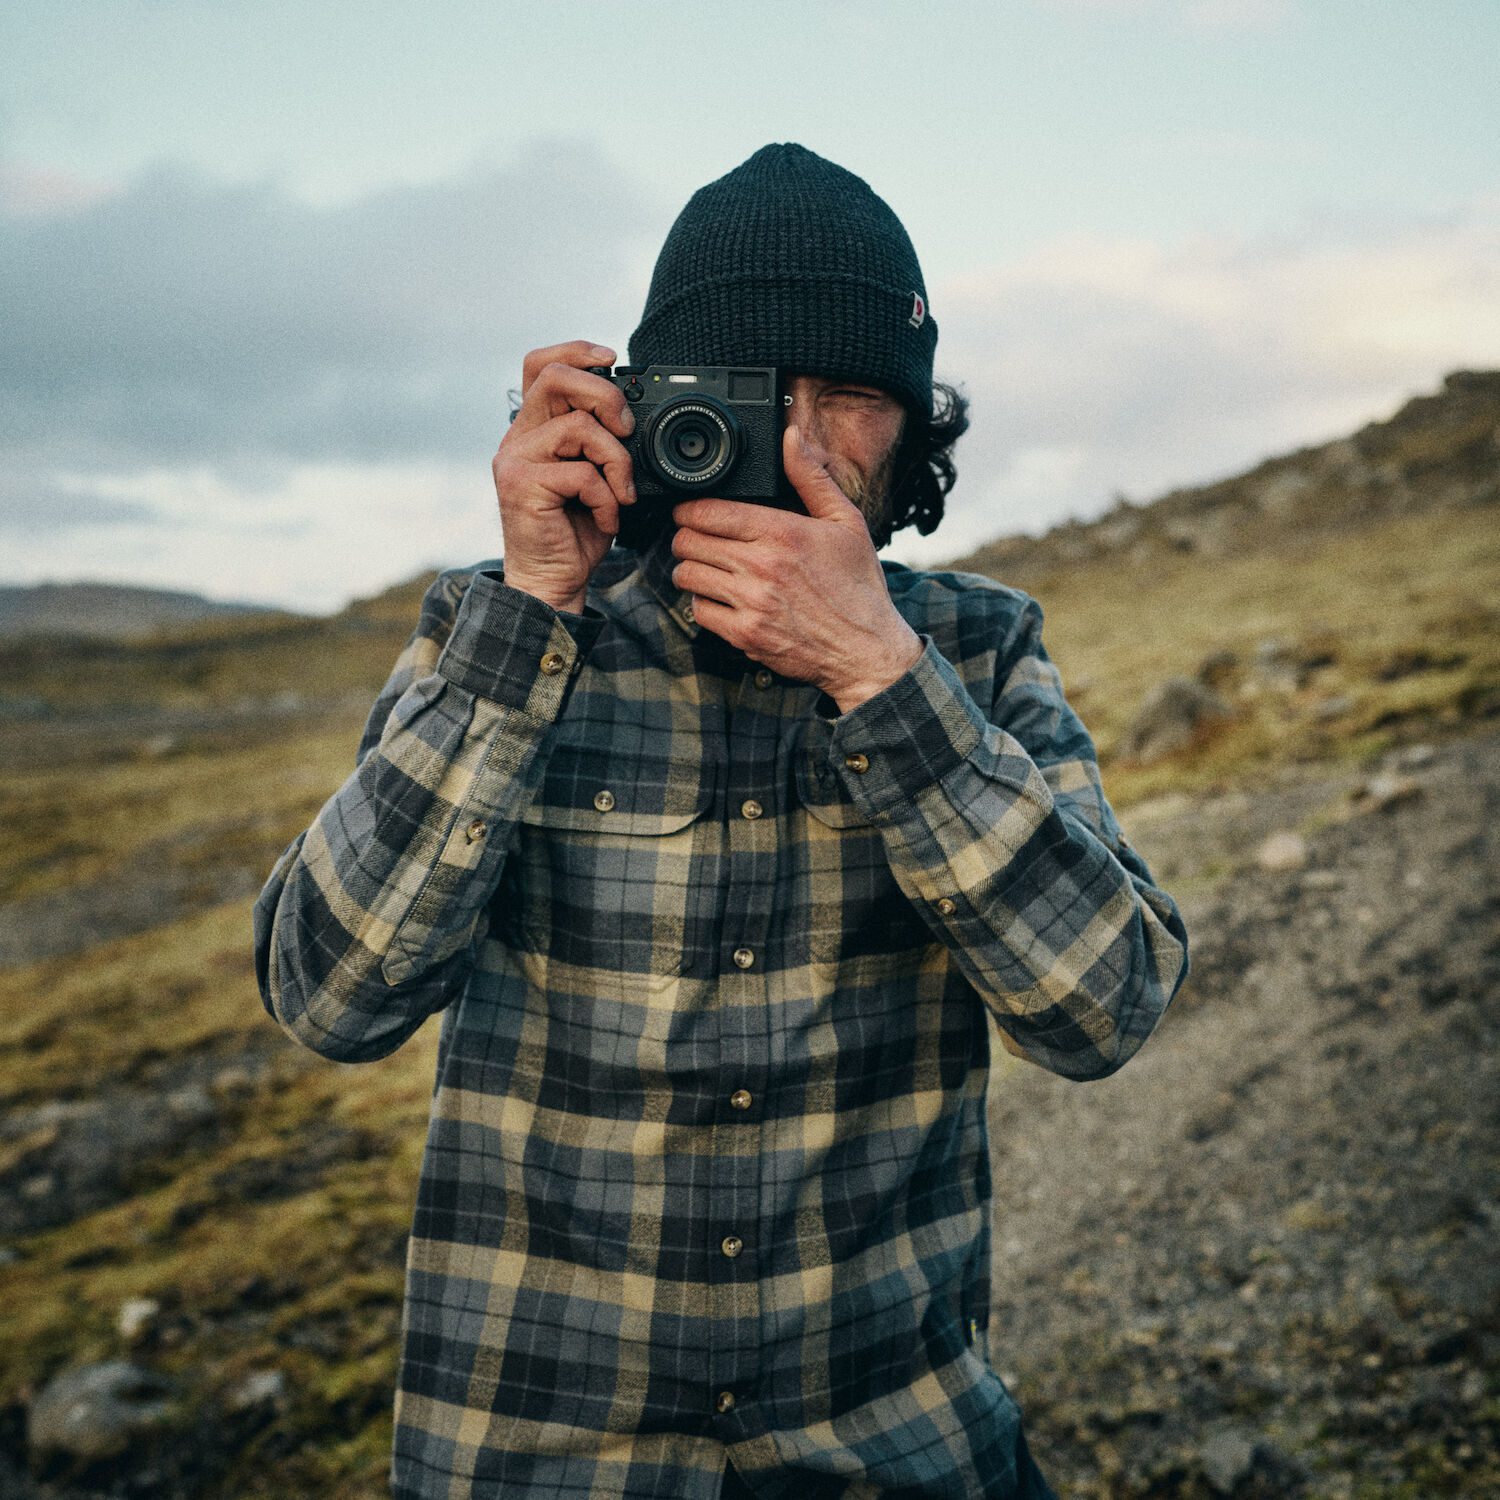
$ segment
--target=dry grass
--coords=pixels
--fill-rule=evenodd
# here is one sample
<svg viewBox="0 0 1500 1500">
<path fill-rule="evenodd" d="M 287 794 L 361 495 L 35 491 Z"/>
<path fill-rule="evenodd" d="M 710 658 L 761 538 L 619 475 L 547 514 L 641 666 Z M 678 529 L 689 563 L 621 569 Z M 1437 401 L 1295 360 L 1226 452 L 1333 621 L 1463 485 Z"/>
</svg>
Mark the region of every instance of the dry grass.
<svg viewBox="0 0 1500 1500">
<path fill-rule="evenodd" d="M 0 973 L 0 1086 L 10 1107 L 137 1084 L 166 1060 L 224 1056 L 265 1041 L 274 1065 L 233 1107 L 233 1129 L 160 1165 L 129 1198 L 15 1244 L 20 1257 L 6 1267 L 5 1337 L 0 1340 L 0 1403 L 15 1401 L 64 1364 L 122 1353 L 114 1319 L 126 1297 L 162 1300 L 163 1330 L 152 1361 L 183 1373 L 207 1400 L 254 1367 L 286 1371 L 292 1408 L 243 1447 L 223 1495 L 374 1495 L 384 1491 L 401 1291 L 399 1238 L 410 1224 L 434 1065 L 435 1025 L 383 1062 L 348 1068 L 313 1059 L 270 1028 L 251 974 L 249 901 L 217 904 L 79 954 Z M 1486 513 L 1443 511 L 1216 565 L 1188 556 L 1146 574 L 1096 564 L 1033 588 L 1047 609 L 1047 641 L 1105 757 L 1107 786 L 1118 808 L 1157 794 L 1257 782 L 1288 760 L 1370 756 L 1398 735 L 1458 733 L 1475 713 L 1492 712 L 1500 677 L 1500 535 Z M 35 764 L 0 781 L 0 898 L 36 900 L 84 881 L 141 879 L 157 868 L 227 860 L 262 874 L 348 772 L 363 712 L 348 695 L 373 695 L 414 619 L 418 587 L 369 607 L 362 632 L 327 623 L 260 625 L 251 640 L 219 621 L 181 648 L 161 644 L 119 663 L 103 702 L 200 706 L 294 688 L 333 701 L 327 716 L 145 758 L 102 733 L 83 764 Z M 1207 743 L 1157 766 L 1112 765 L 1108 757 L 1147 690 L 1169 673 L 1194 674 L 1209 653 L 1227 650 L 1246 663 L 1267 637 L 1328 659 L 1297 688 L 1269 689 L 1244 673 L 1233 721 Z M 83 651 L 63 658 L 11 657 L 14 690 L 61 704 L 78 701 L 102 660 Z M 293 1164 L 327 1139 L 345 1143 L 323 1169 L 291 1177 L 289 1191 L 255 1196 L 233 1188 L 256 1163 Z"/>
</svg>

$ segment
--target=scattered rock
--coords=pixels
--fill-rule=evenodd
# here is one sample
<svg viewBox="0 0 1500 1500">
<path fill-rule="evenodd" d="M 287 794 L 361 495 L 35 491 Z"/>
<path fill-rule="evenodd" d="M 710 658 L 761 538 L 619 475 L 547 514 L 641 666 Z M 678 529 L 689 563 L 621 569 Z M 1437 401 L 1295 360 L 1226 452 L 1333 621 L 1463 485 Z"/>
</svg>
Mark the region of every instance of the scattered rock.
<svg viewBox="0 0 1500 1500">
<path fill-rule="evenodd" d="M 1350 792 L 1350 799 L 1357 809 L 1364 812 L 1381 812 L 1420 797 L 1423 789 L 1421 783 L 1413 777 L 1389 772 L 1380 772 L 1361 783 Z"/>
<path fill-rule="evenodd" d="M 1255 1436 L 1237 1427 L 1215 1429 L 1208 1437 L 1201 1452 L 1201 1462 L 1205 1477 L 1216 1494 L 1228 1496 L 1251 1475 L 1255 1463 L 1257 1443 Z"/>
<path fill-rule="evenodd" d="M 1271 835 L 1262 842 L 1257 851 L 1256 860 L 1260 868 L 1269 872 L 1286 872 L 1300 870 L 1307 864 L 1309 856 L 1307 843 L 1301 835 L 1290 831 L 1281 831 Z"/>
<path fill-rule="evenodd" d="M 1229 706 L 1216 692 L 1191 678 L 1179 676 L 1165 680 L 1149 693 L 1117 746 L 1117 754 L 1124 760 L 1147 762 L 1177 752 L 1201 740 L 1215 724 L 1228 718 L 1231 713 Z"/>
<path fill-rule="evenodd" d="M 117 1319 L 117 1331 L 125 1340 L 134 1340 L 151 1327 L 161 1310 L 161 1305 L 157 1300 L 149 1298 L 130 1298 L 122 1304 Z"/>
<path fill-rule="evenodd" d="M 1255 666 L 1259 674 L 1274 686 L 1294 690 L 1302 685 L 1305 677 L 1304 670 L 1294 647 L 1280 638 L 1267 638 L 1258 644 L 1255 654 Z"/>
<path fill-rule="evenodd" d="M 226 1400 L 227 1409 L 235 1414 L 283 1407 L 287 1394 L 287 1381 L 284 1372 L 278 1369 L 267 1369 L 248 1372 L 230 1391 Z"/>
<path fill-rule="evenodd" d="M 184 741 L 180 736 L 168 733 L 164 733 L 150 736 L 140 744 L 140 755 L 146 759 L 166 759 L 182 751 Z"/>
<path fill-rule="evenodd" d="M 1428 743 L 1418 743 L 1404 748 L 1393 756 L 1392 765 L 1395 770 L 1409 772 L 1427 767 L 1436 759 L 1437 753 L 1436 748 Z"/>
<path fill-rule="evenodd" d="M 80 1470 L 103 1460 L 116 1459 L 171 1424 L 177 1410 L 174 1384 L 164 1376 L 122 1359 L 72 1368 L 57 1375 L 38 1395 L 29 1409 L 27 1424 L 28 1453 L 34 1474 L 40 1475 L 60 1468 Z"/>
<path fill-rule="evenodd" d="M 1219 690 L 1230 684 L 1238 672 L 1239 660 L 1235 652 L 1226 648 L 1206 655 L 1197 668 L 1197 681 L 1210 688 Z"/>
<path fill-rule="evenodd" d="M 1313 710 L 1313 720 L 1320 723 L 1328 723 L 1342 717 L 1351 711 L 1354 706 L 1354 700 L 1347 695 L 1334 695 L 1320 701 Z"/>
</svg>

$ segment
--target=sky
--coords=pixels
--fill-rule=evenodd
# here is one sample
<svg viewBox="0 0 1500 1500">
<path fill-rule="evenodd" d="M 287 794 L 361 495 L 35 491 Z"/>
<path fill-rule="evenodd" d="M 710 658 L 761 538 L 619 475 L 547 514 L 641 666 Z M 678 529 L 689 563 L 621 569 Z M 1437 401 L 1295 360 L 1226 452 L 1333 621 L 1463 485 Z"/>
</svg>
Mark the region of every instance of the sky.
<svg viewBox="0 0 1500 1500">
<path fill-rule="evenodd" d="M 625 351 L 663 237 L 691 193 L 773 140 L 797 141 L 860 174 L 897 211 L 916 245 L 939 334 L 936 371 L 972 401 L 946 520 L 930 538 L 900 533 L 885 555 L 934 566 L 999 535 L 1030 531 L 1238 472 L 1269 455 L 1340 436 L 1439 386 L 1449 370 L 1500 365 L 1500 2 L 1473 0 L 1009 0 L 951 3 L 516 3 L 229 0 L 9 0 L 0 10 L 0 583 L 105 578 L 323 612 L 433 568 L 502 554 L 490 465 L 526 350 L 577 336 Z"/>
</svg>

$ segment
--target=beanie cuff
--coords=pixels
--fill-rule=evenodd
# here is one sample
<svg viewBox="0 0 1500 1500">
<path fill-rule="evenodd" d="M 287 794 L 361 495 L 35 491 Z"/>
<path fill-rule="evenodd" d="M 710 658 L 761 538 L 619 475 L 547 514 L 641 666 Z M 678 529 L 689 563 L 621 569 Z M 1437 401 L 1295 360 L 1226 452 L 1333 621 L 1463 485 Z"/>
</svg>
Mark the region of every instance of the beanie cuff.
<svg viewBox="0 0 1500 1500">
<path fill-rule="evenodd" d="M 926 419 L 932 412 L 932 370 L 938 331 L 923 302 L 917 318 L 917 289 L 898 290 L 838 272 L 797 276 L 725 276 L 699 282 L 651 308 L 630 340 L 629 360 L 632 365 L 772 366 L 827 378 L 847 378 L 885 388 Z"/>
</svg>

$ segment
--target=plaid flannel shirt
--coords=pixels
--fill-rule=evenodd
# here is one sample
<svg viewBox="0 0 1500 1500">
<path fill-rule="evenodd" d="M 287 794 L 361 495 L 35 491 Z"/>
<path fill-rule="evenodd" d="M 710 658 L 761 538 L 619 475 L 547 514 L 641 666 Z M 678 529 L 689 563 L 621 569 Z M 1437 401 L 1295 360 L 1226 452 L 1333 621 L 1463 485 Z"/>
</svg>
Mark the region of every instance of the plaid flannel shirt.
<svg viewBox="0 0 1500 1500">
<path fill-rule="evenodd" d="M 1010 1496 L 1020 1411 L 988 1360 L 990 1181 L 985 1112 L 989 1008 L 1013 1049 L 1053 1072 L 1082 1080 L 1112 1073 L 1142 1045 L 1186 974 L 1186 936 L 1176 907 L 1124 839 L 1103 794 L 1093 747 L 1041 643 L 1041 608 L 1025 594 L 978 576 L 883 566 L 892 597 L 925 649 L 899 682 L 844 715 L 815 688 L 774 675 L 695 625 L 665 538 L 640 557 L 617 548 L 597 570 L 583 615 L 562 614 L 504 583 L 499 562 L 441 574 L 369 720 L 354 772 L 278 862 L 254 911 L 259 982 L 267 1010 L 297 1041 L 344 1062 L 381 1058 L 441 1010 L 437 1071 L 407 1264 L 391 1478 L 396 1497 L 716 1497 L 726 1455 L 759 1496 Z"/>
</svg>

